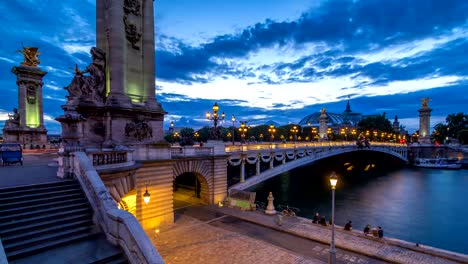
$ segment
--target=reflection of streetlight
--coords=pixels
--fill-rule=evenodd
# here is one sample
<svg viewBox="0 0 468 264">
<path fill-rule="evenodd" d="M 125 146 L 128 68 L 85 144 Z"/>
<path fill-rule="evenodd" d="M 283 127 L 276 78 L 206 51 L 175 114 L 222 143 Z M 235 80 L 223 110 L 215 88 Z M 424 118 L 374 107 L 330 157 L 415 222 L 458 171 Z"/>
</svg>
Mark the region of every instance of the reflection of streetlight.
<svg viewBox="0 0 468 264">
<path fill-rule="evenodd" d="M 299 131 L 297 126 L 293 126 L 290 130 L 294 135 L 294 141 L 297 141 L 297 135 L 298 131 Z"/>
<path fill-rule="evenodd" d="M 213 109 L 213 113 L 212 114 L 209 112 L 206 113 L 206 117 L 208 120 L 212 120 L 214 125 L 214 129 L 211 134 L 211 139 L 215 140 L 219 140 L 219 134 L 217 129 L 218 121 L 223 120 L 224 120 L 225 116 L 224 111 L 219 117 L 218 110 L 219 112 L 219 107 L 216 102 L 215 102 L 212 108 Z"/>
<path fill-rule="evenodd" d="M 239 132 L 241 133 L 242 143 L 245 143 L 245 133 L 247 133 L 248 129 L 247 125 L 246 127 L 246 122 L 244 121 L 242 122 L 241 123 L 241 124 L 239 128 Z"/>
<path fill-rule="evenodd" d="M 232 143 L 234 146 L 235 142 L 235 123 L 236 119 L 234 115 L 232 115 L 231 120 L 233 124 L 232 135 Z"/>
<path fill-rule="evenodd" d="M 336 251 L 334 237 L 334 221 L 335 201 L 335 192 L 336 186 L 338 179 L 335 172 L 332 172 L 331 176 L 329 178 L 332 190 L 332 220 L 331 218 L 332 231 L 331 244 L 329 253 L 329 263 L 331 264 L 335 264 L 336 262 Z"/>
<path fill-rule="evenodd" d="M 274 134 L 276 131 L 276 129 L 274 125 L 270 125 L 268 129 L 268 133 L 269 132 L 271 136 L 270 137 L 270 141 L 273 142 L 274 140 Z"/>
</svg>

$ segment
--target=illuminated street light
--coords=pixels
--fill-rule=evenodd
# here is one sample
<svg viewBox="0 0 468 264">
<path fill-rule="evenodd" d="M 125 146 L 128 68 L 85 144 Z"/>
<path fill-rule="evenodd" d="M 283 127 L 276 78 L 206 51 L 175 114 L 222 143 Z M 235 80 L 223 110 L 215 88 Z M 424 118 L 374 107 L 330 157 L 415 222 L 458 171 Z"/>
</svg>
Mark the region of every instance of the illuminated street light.
<svg viewBox="0 0 468 264">
<path fill-rule="evenodd" d="M 274 140 L 274 134 L 276 133 L 276 129 L 274 125 L 270 125 L 268 129 L 268 133 L 269 132 L 271 136 L 270 137 L 270 141 L 273 142 Z"/>
<path fill-rule="evenodd" d="M 334 217 L 335 209 L 335 191 L 338 180 L 338 179 L 335 172 L 332 172 L 331 176 L 329 178 L 332 190 L 332 211 L 331 226 L 332 230 L 331 243 L 329 253 L 329 264 L 335 264 L 336 262 L 336 252 L 334 236 L 334 227 L 335 221 Z"/>
<path fill-rule="evenodd" d="M 220 138 L 220 134 L 217 127 L 218 125 L 218 121 L 223 120 L 224 120 L 225 116 L 225 115 L 224 111 L 219 117 L 218 110 L 219 112 L 219 107 L 216 102 L 215 102 L 212 108 L 213 109 L 213 113 L 207 112 L 206 114 L 206 118 L 213 121 L 214 126 L 211 132 L 210 138 L 213 140 L 219 140 Z"/>
<path fill-rule="evenodd" d="M 245 143 L 245 135 L 248 131 L 248 128 L 246 124 L 246 121 L 242 121 L 240 126 L 239 129 L 238 129 L 241 134 L 242 142 L 243 143 Z"/>
<path fill-rule="evenodd" d="M 290 130 L 294 135 L 294 140 L 296 143 L 297 139 L 297 134 L 299 131 L 299 130 L 297 126 L 293 126 Z"/>
<path fill-rule="evenodd" d="M 235 123 L 236 119 L 234 115 L 232 115 L 231 120 L 233 124 L 232 135 L 232 143 L 234 146 L 235 142 Z"/>
</svg>

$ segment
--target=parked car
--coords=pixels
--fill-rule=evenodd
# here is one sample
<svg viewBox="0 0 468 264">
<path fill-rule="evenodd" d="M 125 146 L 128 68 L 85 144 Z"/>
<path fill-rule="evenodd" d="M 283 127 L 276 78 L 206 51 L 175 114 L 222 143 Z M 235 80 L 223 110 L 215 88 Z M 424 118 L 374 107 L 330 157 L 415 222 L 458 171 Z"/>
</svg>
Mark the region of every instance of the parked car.
<svg viewBox="0 0 468 264">
<path fill-rule="evenodd" d="M 0 145 L 0 158 L 3 166 L 10 164 L 19 163 L 23 166 L 23 161 L 22 148 L 20 144 L 16 143 L 3 143 L 1 144 Z"/>
</svg>

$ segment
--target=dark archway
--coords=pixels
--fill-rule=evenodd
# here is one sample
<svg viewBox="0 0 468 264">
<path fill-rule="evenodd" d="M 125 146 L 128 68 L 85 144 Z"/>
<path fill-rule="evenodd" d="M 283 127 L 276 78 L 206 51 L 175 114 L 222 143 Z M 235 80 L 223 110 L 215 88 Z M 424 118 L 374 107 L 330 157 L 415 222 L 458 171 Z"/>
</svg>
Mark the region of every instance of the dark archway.
<svg viewBox="0 0 468 264">
<path fill-rule="evenodd" d="M 201 176 L 196 173 L 189 172 L 185 172 L 175 178 L 173 182 L 173 187 L 174 209 L 175 209 L 187 206 L 194 204 L 208 204 L 208 186 L 206 180 Z"/>
</svg>

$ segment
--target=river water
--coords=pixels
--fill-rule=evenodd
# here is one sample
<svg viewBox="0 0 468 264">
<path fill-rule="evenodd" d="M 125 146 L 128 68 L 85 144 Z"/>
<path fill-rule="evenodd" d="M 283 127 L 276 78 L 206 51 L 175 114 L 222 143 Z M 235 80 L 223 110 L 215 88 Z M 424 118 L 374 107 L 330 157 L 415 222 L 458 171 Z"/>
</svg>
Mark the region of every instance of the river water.
<svg viewBox="0 0 468 264">
<path fill-rule="evenodd" d="M 380 226 L 384 229 L 384 235 L 412 242 L 463 253 L 468 255 L 468 170 L 438 170 L 409 167 L 387 157 L 371 154 L 366 157 L 345 156 L 316 163 L 287 172 L 255 186 L 251 190 L 257 192 L 257 201 L 266 202 L 268 192 L 272 191 L 275 198 L 274 202 L 275 206 L 286 205 L 299 208 L 299 215 L 310 219 L 315 212 L 326 216 L 327 222 L 331 214 L 331 192 L 328 180 L 331 171 L 337 171 L 339 179 L 336 191 L 336 202 L 335 221 L 337 225 L 344 225 L 348 220 L 352 221 L 354 230 L 362 230 L 367 223 L 373 227 Z"/>
</svg>

